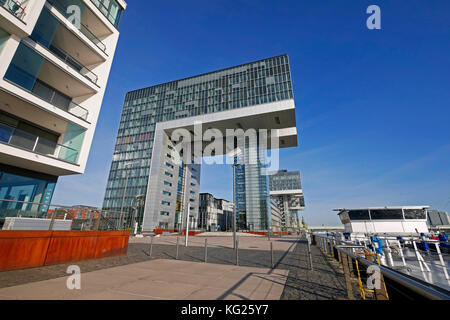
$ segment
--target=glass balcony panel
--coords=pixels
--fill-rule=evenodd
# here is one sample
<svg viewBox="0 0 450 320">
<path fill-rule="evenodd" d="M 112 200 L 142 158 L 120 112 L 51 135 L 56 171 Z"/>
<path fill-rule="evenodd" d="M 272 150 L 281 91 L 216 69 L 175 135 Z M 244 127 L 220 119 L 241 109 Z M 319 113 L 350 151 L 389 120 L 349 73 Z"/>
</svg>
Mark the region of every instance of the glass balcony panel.
<svg viewBox="0 0 450 320">
<path fill-rule="evenodd" d="M 15 129 L 11 138 L 9 144 L 22 148 L 33 151 L 34 148 L 36 143 L 37 136 L 23 131 L 18 129 Z"/>
<path fill-rule="evenodd" d="M 40 137 L 38 140 L 34 151 L 38 153 L 46 155 L 53 156 L 55 155 L 55 151 L 57 148 L 57 143 Z"/>
<path fill-rule="evenodd" d="M 0 142 L 9 143 L 12 135 L 13 133 L 13 128 L 10 127 L 1 123 L 0 124 Z"/>
<path fill-rule="evenodd" d="M 79 5 L 82 11 L 83 12 L 85 8 L 84 4 L 83 4 L 79 1 L 73 2 L 75 1 L 53 0 L 48 0 L 49 3 L 55 8 L 64 16 L 68 19 L 69 15 L 67 12 L 67 7 L 74 4 Z M 96 36 L 95 35 L 89 28 L 82 24 L 81 23 L 79 31 L 82 33 L 101 50 L 106 53 L 106 45 Z"/>
</svg>

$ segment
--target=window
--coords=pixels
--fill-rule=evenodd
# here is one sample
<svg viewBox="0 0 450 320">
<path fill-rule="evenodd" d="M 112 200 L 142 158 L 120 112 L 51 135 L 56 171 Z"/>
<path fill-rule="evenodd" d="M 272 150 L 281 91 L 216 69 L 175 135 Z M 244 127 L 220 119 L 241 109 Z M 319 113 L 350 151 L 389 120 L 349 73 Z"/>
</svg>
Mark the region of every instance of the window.
<svg viewBox="0 0 450 320">
<path fill-rule="evenodd" d="M 162 206 L 163 205 L 170 206 L 170 202 L 166 201 L 161 201 Z"/>
<path fill-rule="evenodd" d="M 378 209 L 374 210 L 370 210 L 370 213 L 372 220 L 402 220 L 403 218 L 403 214 L 401 209 Z"/>
<path fill-rule="evenodd" d="M 173 169 L 174 167 L 174 165 L 170 164 L 172 163 L 166 162 L 166 166 Z"/>
<path fill-rule="evenodd" d="M 191 182 L 191 186 L 196 186 L 196 184 L 192 183 Z"/>
<path fill-rule="evenodd" d="M 163 211 L 162 212 L 161 210 L 160 215 L 166 216 L 169 216 L 169 212 Z"/>
<path fill-rule="evenodd" d="M 172 183 L 168 182 L 169 181 L 164 181 L 164 185 L 171 186 L 172 186 Z"/>
<path fill-rule="evenodd" d="M 173 174 L 170 173 L 166 171 L 165 174 L 165 175 L 169 177 L 173 177 Z"/>
<path fill-rule="evenodd" d="M 367 210 L 350 210 L 349 212 L 349 216 L 350 220 L 370 220 L 369 213 L 369 211 Z"/>
<path fill-rule="evenodd" d="M 195 191 L 190 191 L 191 194 L 195 194 Z"/>
<path fill-rule="evenodd" d="M 167 191 L 164 190 L 162 191 L 163 195 L 170 196 L 171 196 L 171 193 Z"/>
<path fill-rule="evenodd" d="M 424 209 L 405 209 L 404 212 L 405 219 L 426 219 L 426 213 Z"/>
</svg>

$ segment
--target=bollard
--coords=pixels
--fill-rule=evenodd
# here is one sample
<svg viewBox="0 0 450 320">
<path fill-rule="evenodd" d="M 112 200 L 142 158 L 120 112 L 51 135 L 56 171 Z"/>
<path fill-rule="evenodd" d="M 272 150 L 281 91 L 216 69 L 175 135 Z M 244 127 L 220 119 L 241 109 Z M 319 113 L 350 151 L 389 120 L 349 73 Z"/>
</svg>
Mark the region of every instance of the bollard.
<svg viewBox="0 0 450 320">
<path fill-rule="evenodd" d="M 237 236 L 236 241 L 236 265 L 239 266 L 239 239 Z"/>
<path fill-rule="evenodd" d="M 179 254 L 179 237 L 177 237 L 176 246 L 176 260 L 178 260 Z"/>
<path fill-rule="evenodd" d="M 150 249 L 149 255 L 151 259 L 152 258 L 152 254 L 153 240 L 153 235 L 151 238 Z"/>
<path fill-rule="evenodd" d="M 274 263 L 273 248 L 273 244 L 274 243 L 270 242 L 270 246 L 271 262 L 271 269 L 274 269 Z"/>
<path fill-rule="evenodd" d="M 204 262 L 207 263 L 207 239 L 205 239 L 205 255 Z"/>
<path fill-rule="evenodd" d="M 310 266 L 310 270 L 314 271 L 313 270 L 313 265 L 311 249 L 311 239 L 309 235 L 307 235 L 308 251 Z"/>
</svg>

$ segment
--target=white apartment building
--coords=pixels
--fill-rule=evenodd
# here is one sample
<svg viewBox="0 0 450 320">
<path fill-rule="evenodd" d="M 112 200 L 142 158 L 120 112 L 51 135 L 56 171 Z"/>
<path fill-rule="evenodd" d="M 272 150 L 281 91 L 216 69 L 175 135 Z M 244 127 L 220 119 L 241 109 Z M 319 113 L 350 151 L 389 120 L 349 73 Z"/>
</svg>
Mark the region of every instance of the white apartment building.
<svg viewBox="0 0 450 320">
<path fill-rule="evenodd" d="M 121 0 L 0 0 L 0 204 L 1 210 L 31 210 L 38 207 L 44 209 L 50 203 L 57 178 L 65 175 L 80 174 L 84 173 L 119 35 L 118 27 L 122 13 L 126 8 L 126 3 Z M 44 204 L 35 206 L 16 203 L 9 201 L 20 201 Z"/>
</svg>

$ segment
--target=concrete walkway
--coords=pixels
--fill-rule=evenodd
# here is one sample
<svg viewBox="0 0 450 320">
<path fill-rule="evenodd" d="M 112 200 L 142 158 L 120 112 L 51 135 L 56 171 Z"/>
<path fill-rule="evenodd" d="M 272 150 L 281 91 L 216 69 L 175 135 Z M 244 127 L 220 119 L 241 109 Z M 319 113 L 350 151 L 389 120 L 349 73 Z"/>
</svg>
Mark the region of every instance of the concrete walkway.
<svg viewBox="0 0 450 320">
<path fill-rule="evenodd" d="M 202 300 L 279 300 L 282 294 L 288 274 L 287 270 L 246 267 L 218 264 L 209 264 L 176 260 L 157 259 L 149 261 L 132 264 L 84 273 L 81 274 L 81 290 L 68 290 L 66 284 L 68 277 L 59 278 L 20 285 L 0 289 L 0 299 L 41 300 L 70 300 L 83 299 L 87 300 L 108 299 L 129 300 L 127 299 Z"/>
</svg>

